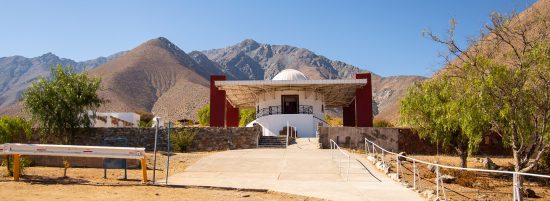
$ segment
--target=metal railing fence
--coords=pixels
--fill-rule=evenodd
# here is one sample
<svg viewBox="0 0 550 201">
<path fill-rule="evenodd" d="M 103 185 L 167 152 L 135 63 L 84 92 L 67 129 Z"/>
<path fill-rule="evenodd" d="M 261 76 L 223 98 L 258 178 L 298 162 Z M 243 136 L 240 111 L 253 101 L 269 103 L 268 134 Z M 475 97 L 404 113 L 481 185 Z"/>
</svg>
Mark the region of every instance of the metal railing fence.
<svg viewBox="0 0 550 201">
<path fill-rule="evenodd" d="M 400 160 L 404 159 L 412 161 L 413 165 L 413 187 L 416 191 L 417 187 L 417 182 L 420 181 L 420 174 L 417 163 L 434 166 L 436 175 L 435 181 L 436 185 L 436 197 L 439 201 L 440 199 L 447 200 L 447 196 L 446 194 L 443 180 L 441 176 L 440 169 L 442 168 L 466 171 L 470 171 L 491 173 L 495 173 L 508 174 L 512 175 L 513 181 L 513 194 L 513 200 L 520 200 L 520 187 L 518 183 L 520 176 L 527 176 L 543 178 L 550 178 L 550 175 L 533 174 L 533 173 L 516 172 L 500 170 L 492 170 L 472 168 L 464 168 L 446 165 L 438 164 L 420 160 L 397 153 L 392 152 L 385 149 L 381 147 L 375 143 L 371 141 L 364 137 L 364 144 L 365 154 L 375 157 L 377 153 L 382 155 L 382 162 L 388 164 L 390 163 L 385 160 L 385 153 L 392 155 L 396 157 L 396 174 L 398 179 L 403 173 L 403 171 L 400 172 L 401 161 Z M 332 148 L 332 142 L 335 142 L 331 140 L 331 150 Z M 376 151 L 378 147 L 379 151 Z"/>
<path fill-rule="evenodd" d="M 341 149 L 337 143 L 331 139 L 330 140 L 331 156 L 331 160 L 333 160 L 334 162 L 335 156 L 337 157 L 336 160 L 338 164 L 339 174 L 342 175 L 342 160 L 345 159 L 343 160 L 347 159 L 348 166 L 347 167 L 346 177 L 346 181 L 349 181 L 350 170 L 351 166 L 351 159 L 350 155 L 345 152 L 345 151 Z M 336 155 L 335 154 L 336 151 Z"/>
</svg>

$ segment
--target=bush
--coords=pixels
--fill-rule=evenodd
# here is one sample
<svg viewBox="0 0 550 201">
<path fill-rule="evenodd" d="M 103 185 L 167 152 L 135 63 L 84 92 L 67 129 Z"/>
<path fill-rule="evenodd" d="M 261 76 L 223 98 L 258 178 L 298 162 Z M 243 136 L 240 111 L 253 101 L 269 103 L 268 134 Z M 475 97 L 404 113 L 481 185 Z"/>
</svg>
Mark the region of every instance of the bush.
<svg viewBox="0 0 550 201">
<path fill-rule="evenodd" d="M 255 109 L 243 109 L 239 111 L 240 113 L 240 115 L 239 126 L 243 127 L 247 125 L 249 123 L 255 120 L 256 118 L 256 113 Z"/>
<path fill-rule="evenodd" d="M 176 132 L 173 135 L 171 141 L 172 146 L 175 152 L 185 152 L 189 147 L 192 144 L 193 140 L 197 133 L 189 130 L 184 129 Z"/>
<path fill-rule="evenodd" d="M 1 166 L 4 167 L 8 166 L 9 164 L 8 170 L 8 174 L 9 176 L 13 176 L 13 157 L 9 156 L 8 159 L 6 159 L 2 160 Z M 24 174 L 24 170 L 31 165 L 32 161 L 29 159 L 22 157 L 20 159 L 20 166 L 19 171 L 21 176 L 22 175 Z"/>
<path fill-rule="evenodd" d="M 138 127 L 141 128 L 151 128 L 153 124 L 153 122 L 151 121 L 139 121 Z"/>
<path fill-rule="evenodd" d="M 209 105 L 207 105 L 203 107 L 198 111 L 198 116 L 199 124 L 202 126 L 209 126 L 210 120 L 210 109 Z"/>
<path fill-rule="evenodd" d="M 547 174 L 550 173 L 550 151 L 548 151 L 542 155 L 540 160 L 539 160 L 537 165 L 536 168 L 538 172 L 539 173 L 543 174 Z"/>
<path fill-rule="evenodd" d="M 394 125 L 390 122 L 388 120 L 380 119 L 374 119 L 373 123 L 373 127 L 384 127 L 388 128 L 390 127 L 394 127 Z"/>
</svg>

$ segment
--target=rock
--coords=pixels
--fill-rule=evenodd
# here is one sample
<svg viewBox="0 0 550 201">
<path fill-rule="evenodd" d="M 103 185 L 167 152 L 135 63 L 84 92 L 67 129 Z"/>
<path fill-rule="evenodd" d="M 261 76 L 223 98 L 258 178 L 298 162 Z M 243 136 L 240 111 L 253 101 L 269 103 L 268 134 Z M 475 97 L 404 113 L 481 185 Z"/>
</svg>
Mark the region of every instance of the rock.
<svg viewBox="0 0 550 201">
<path fill-rule="evenodd" d="M 440 177 L 443 182 L 446 183 L 454 183 L 455 180 L 456 182 L 456 177 L 450 176 L 452 175 L 448 175 L 444 174 L 446 175 L 441 175 Z"/>
<path fill-rule="evenodd" d="M 475 162 L 480 163 L 484 162 L 483 161 L 481 158 L 477 157 L 475 158 Z"/>
<path fill-rule="evenodd" d="M 376 161 L 375 157 L 371 156 L 373 155 L 368 155 L 370 156 L 367 156 L 367 160 L 371 162 L 372 162 Z"/>
<path fill-rule="evenodd" d="M 483 167 L 486 169 L 490 170 L 494 170 L 498 169 L 498 165 L 497 165 L 489 158 L 487 157 L 483 159 Z"/>
<path fill-rule="evenodd" d="M 434 196 L 435 195 L 435 191 L 430 189 L 426 190 L 424 190 L 421 194 L 426 197 L 429 199 L 427 200 L 431 200 L 430 198 Z"/>
<path fill-rule="evenodd" d="M 248 194 L 244 194 L 246 195 L 242 195 L 242 197 L 250 197 L 250 195 Z"/>
<path fill-rule="evenodd" d="M 538 197 L 535 192 L 534 190 L 527 188 L 524 193 L 524 196 L 525 194 L 527 198 L 538 198 Z"/>
<path fill-rule="evenodd" d="M 391 179 L 396 181 L 400 181 L 399 176 L 398 177 L 397 173 L 391 173 L 387 174 Z"/>
<path fill-rule="evenodd" d="M 428 170 L 429 170 L 433 173 L 437 172 L 436 171 L 436 168 L 438 168 L 434 165 L 428 164 L 427 166 Z"/>
<path fill-rule="evenodd" d="M 403 156 L 407 156 L 406 152 L 400 152 L 399 154 L 400 156 L 398 157 L 399 161 L 404 162 L 402 161 L 407 161 L 407 159 L 403 157 L 400 157 Z"/>
</svg>

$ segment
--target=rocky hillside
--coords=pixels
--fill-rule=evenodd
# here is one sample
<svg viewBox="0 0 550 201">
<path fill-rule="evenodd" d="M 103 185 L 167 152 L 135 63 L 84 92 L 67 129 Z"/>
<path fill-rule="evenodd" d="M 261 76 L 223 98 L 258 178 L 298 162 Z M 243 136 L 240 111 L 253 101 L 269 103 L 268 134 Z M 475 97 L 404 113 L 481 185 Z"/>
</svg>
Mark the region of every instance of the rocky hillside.
<svg viewBox="0 0 550 201">
<path fill-rule="evenodd" d="M 119 53 L 106 57 L 101 57 L 91 60 L 77 62 L 70 59 L 61 58 L 51 53 L 48 53 L 38 57 L 30 58 L 19 56 L 4 57 L 0 58 L 0 110 L 14 104 L 20 97 L 24 89 L 28 87 L 32 81 L 36 80 L 39 76 L 48 77 L 51 75 L 50 70 L 51 67 L 59 64 L 66 66 L 72 66 L 74 70 L 79 72 L 85 69 L 92 69 L 124 54 L 124 52 Z"/>
<path fill-rule="evenodd" d="M 196 112 L 199 108 L 208 103 L 208 80 L 210 75 L 219 74 L 226 74 L 229 79 L 270 79 L 284 68 L 292 68 L 300 70 L 311 79 L 345 79 L 352 78 L 354 74 L 367 71 L 340 61 L 334 61 L 303 48 L 299 48 L 286 45 L 276 45 L 262 44 L 250 39 L 226 48 L 203 51 L 193 51 L 188 54 L 163 37 L 150 40 L 129 51 L 102 60 L 82 62 L 51 59 L 42 66 L 49 66 L 57 64 L 72 65 L 80 70 L 85 68 L 90 69 L 90 75 L 101 77 L 104 90 L 99 94 L 110 101 L 99 111 L 151 111 L 158 115 L 171 120 L 185 119 L 196 119 Z M 426 78 L 418 76 L 406 76 L 382 77 L 373 73 L 373 92 L 379 113 L 378 117 L 395 120 L 399 111 L 394 109 L 408 86 L 415 82 Z M 21 106 L 12 101 L 8 103 L 3 101 L 4 106 L 0 106 L 0 114 L 13 114 L 21 111 Z M 31 81 L 40 75 L 47 76 L 49 72 L 44 70 L 43 74 L 21 76 L 27 78 L 27 85 L 20 85 L 19 92 L 28 86 Z M 21 71 L 26 69 L 20 65 L 6 64 L 13 71 Z M 16 86 L 8 82 L 5 88 L 12 88 Z"/>
<path fill-rule="evenodd" d="M 307 49 L 294 47 L 286 45 L 278 45 L 262 44 L 250 39 L 247 39 L 235 45 L 225 48 L 203 51 L 206 56 L 220 67 L 222 71 L 236 79 L 270 79 L 283 69 L 288 68 L 296 69 L 304 73 L 311 79 L 346 79 L 351 78 L 357 73 L 370 71 L 359 69 L 358 67 L 339 61 L 331 60 L 323 56 L 317 54 Z M 397 121 L 399 110 L 399 100 L 405 93 L 407 88 L 415 82 L 426 79 L 425 77 L 417 76 L 402 76 L 382 77 L 372 72 L 373 86 L 373 98 L 378 109 L 378 113 L 376 117 L 386 119 L 394 122 Z"/>
</svg>

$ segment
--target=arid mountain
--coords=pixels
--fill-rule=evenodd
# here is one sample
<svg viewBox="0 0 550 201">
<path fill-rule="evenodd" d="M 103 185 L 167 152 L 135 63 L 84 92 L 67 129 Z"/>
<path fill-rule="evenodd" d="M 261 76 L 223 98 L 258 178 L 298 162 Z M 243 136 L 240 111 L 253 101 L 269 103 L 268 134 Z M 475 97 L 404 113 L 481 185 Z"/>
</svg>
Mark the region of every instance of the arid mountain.
<svg viewBox="0 0 550 201">
<path fill-rule="evenodd" d="M 288 68 L 296 69 L 304 73 L 311 79 L 347 79 L 360 72 L 369 72 L 340 61 L 334 61 L 303 48 L 299 48 L 286 45 L 278 45 L 262 44 L 250 39 L 248 39 L 238 44 L 225 48 L 203 51 L 209 59 L 217 63 L 223 71 L 237 79 L 270 79 L 283 69 Z M 416 82 L 427 78 L 419 76 L 402 76 L 382 77 L 374 73 L 372 74 L 373 84 L 373 98 L 377 104 L 378 112 L 376 117 L 386 119 L 394 122 L 397 120 L 399 112 L 399 100 L 405 93 L 407 88 Z"/>
<path fill-rule="evenodd" d="M 30 58 L 19 56 L 4 57 L 0 58 L 0 110 L 14 104 L 20 97 L 24 89 L 28 87 L 32 81 L 36 80 L 39 76 L 46 77 L 51 77 L 50 68 L 58 64 L 61 64 L 65 66 L 72 66 L 75 71 L 79 72 L 85 69 L 92 69 L 124 54 L 124 51 L 107 57 L 101 57 L 91 60 L 79 62 L 64 58 L 61 58 L 51 53 L 48 53 L 38 57 Z"/>
<path fill-rule="evenodd" d="M 303 48 L 299 48 L 285 45 L 276 45 L 262 44 L 250 39 L 226 48 L 203 51 L 194 51 L 187 54 L 165 38 L 152 39 L 121 55 L 116 55 L 103 65 L 90 70 L 90 75 L 101 77 L 104 90 L 99 94 L 109 101 L 100 111 L 151 111 L 157 115 L 171 120 L 188 119 L 196 119 L 197 110 L 208 103 L 209 91 L 209 76 L 216 74 L 226 74 L 229 79 L 270 79 L 284 68 L 293 68 L 302 71 L 311 79 L 348 79 L 357 73 L 366 71 L 340 61 L 334 61 Z M 416 81 L 426 79 L 419 76 L 406 76 L 384 77 L 373 74 L 373 92 L 379 113 L 378 117 L 395 120 L 398 114 L 398 110 L 389 110 L 396 106 L 400 97 L 404 94 L 406 88 Z M 0 109 L 0 114 L 18 114 L 21 110 L 21 104 L 8 104 Z M 59 61 L 53 60 L 49 64 L 66 64 Z M 12 69 L 19 69 L 16 65 Z"/>
<path fill-rule="evenodd" d="M 90 71 L 90 75 L 102 77 L 102 85 L 106 89 L 99 94 L 108 99 L 109 103 L 99 110 L 104 111 L 150 111 L 165 118 L 173 120 L 185 118 L 195 118 L 196 111 L 208 102 L 208 87 L 209 83 L 206 77 L 212 74 L 220 74 L 221 72 L 218 68 L 205 66 L 201 66 L 181 49 L 166 39 L 162 38 L 152 39 L 133 49 L 124 55 Z"/>
</svg>

